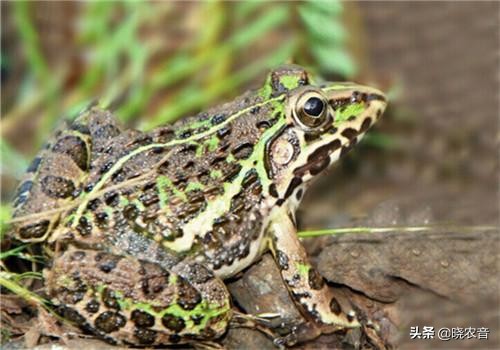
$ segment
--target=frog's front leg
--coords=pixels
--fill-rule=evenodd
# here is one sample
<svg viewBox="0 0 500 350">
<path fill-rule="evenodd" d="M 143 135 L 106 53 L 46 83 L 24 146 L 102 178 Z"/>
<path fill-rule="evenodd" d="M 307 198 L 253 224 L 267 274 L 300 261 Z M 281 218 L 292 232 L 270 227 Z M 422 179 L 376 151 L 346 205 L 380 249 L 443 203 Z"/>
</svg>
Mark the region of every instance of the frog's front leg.
<svg viewBox="0 0 500 350">
<path fill-rule="evenodd" d="M 56 307 L 57 312 L 65 319 L 111 343 L 140 345 L 138 346 L 172 344 L 214 339 L 224 334 L 232 314 L 229 294 L 223 282 L 204 267 L 193 262 L 184 264 L 183 272 L 174 272 L 175 268 L 167 269 L 155 263 L 140 260 L 134 257 L 118 255 L 102 251 L 70 248 L 53 261 L 52 267 L 44 272 L 47 291 Z"/>
<path fill-rule="evenodd" d="M 324 282 L 323 278 L 311 265 L 308 260 L 307 254 L 297 235 L 295 226 L 287 211 L 281 208 L 272 216 L 269 228 L 271 235 L 270 248 L 280 270 L 285 284 L 289 291 L 291 296 L 302 312 L 311 317 L 317 322 L 323 332 L 335 331 L 344 328 L 360 327 L 359 322 L 355 319 L 353 311 L 345 312 L 331 290 Z"/>
</svg>

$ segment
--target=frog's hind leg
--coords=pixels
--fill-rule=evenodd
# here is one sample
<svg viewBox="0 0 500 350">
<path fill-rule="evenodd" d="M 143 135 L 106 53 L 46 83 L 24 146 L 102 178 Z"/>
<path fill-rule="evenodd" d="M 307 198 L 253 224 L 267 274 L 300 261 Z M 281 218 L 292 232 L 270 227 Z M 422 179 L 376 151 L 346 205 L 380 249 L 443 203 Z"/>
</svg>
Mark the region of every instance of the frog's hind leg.
<svg viewBox="0 0 500 350">
<path fill-rule="evenodd" d="M 56 225 L 60 217 L 61 212 L 67 210 L 73 200 L 78 197 L 89 172 L 91 161 L 107 142 L 121 132 L 116 120 L 109 112 L 101 110 L 95 107 L 91 107 L 85 111 L 71 123 L 66 122 L 58 128 L 32 161 L 17 189 L 13 204 L 14 210 L 13 214 L 14 222 L 13 226 L 16 238 L 24 242 L 36 242 L 43 241 Z"/>
<path fill-rule="evenodd" d="M 192 274 L 190 279 L 157 264 L 137 259 L 130 256 L 122 256 L 100 251 L 78 249 L 71 247 L 54 261 L 52 268 L 45 271 L 47 291 L 61 316 L 75 323 L 83 329 L 91 332 L 109 342 L 147 346 L 177 343 L 187 343 L 199 340 L 212 340 L 222 335 L 225 331 L 232 314 L 229 295 L 223 282 L 202 266 L 194 263 L 189 264 Z"/>
<path fill-rule="evenodd" d="M 323 332 L 335 331 L 344 328 L 352 328 L 360 326 L 352 310 L 346 312 L 324 281 L 322 277 L 311 265 L 308 260 L 306 251 L 297 237 L 295 225 L 285 210 L 281 210 L 271 223 L 269 229 L 272 235 L 270 247 L 285 284 L 291 296 L 302 312 L 318 324 Z"/>
</svg>

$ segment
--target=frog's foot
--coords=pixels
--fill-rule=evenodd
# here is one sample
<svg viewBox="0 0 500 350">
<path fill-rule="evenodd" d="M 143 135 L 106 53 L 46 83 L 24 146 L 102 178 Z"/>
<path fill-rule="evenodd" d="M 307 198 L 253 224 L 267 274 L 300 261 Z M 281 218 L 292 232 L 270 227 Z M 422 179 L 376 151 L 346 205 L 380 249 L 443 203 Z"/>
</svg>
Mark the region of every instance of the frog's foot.
<svg viewBox="0 0 500 350">
<path fill-rule="evenodd" d="M 287 213 L 285 211 L 269 226 L 273 236 L 271 242 L 271 250 L 279 268 L 285 284 L 292 298 L 303 314 L 310 319 L 314 320 L 322 333 L 328 333 L 347 328 L 355 328 L 360 326 L 353 310 L 345 310 L 339 301 L 326 284 L 321 276 L 311 265 L 308 261 L 307 255 L 296 234 L 295 226 Z"/>
<path fill-rule="evenodd" d="M 246 314 L 235 311 L 229 325 L 232 328 L 246 328 L 255 329 L 260 331 L 267 336 L 274 339 L 276 335 L 271 328 L 272 328 L 268 318 L 255 315 Z"/>
<path fill-rule="evenodd" d="M 219 343 L 212 341 L 197 341 L 193 343 L 189 345 L 192 345 L 195 349 L 206 350 L 225 350 L 225 347 Z"/>
<path fill-rule="evenodd" d="M 117 255 L 101 251 L 76 249 L 72 247 L 54 260 L 52 268 L 45 271 L 46 289 L 61 315 L 86 330 L 109 342 L 144 346 L 212 340 L 222 335 L 226 329 L 232 314 L 228 292 L 222 281 L 201 265 L 193 263 L 185 265 L 184 271 L 191 271 L 190 275 L 174 272 L 176 265 L 169 269 L 164 268 L 157 264 L 137 259 L 133 257 Z"/>
<path fill-rule="evenodd" d="M 276 346 L 280 348 L 287 346 L 292 346 L 297 343 L 296 328 L 295 326 L 286 327 L 286 332 L 284 328 L 279 330 L 272 326 L 272 320 L 281 315 L 277 314 L 267 314 L 251 315 L 238 312 L 234 312 L 233 317 L 230 322 L 229 327 L 234 328 L 247 328 L 256 330 L 262 333 L 270 339 L 271 339 Z"/>
</svg>

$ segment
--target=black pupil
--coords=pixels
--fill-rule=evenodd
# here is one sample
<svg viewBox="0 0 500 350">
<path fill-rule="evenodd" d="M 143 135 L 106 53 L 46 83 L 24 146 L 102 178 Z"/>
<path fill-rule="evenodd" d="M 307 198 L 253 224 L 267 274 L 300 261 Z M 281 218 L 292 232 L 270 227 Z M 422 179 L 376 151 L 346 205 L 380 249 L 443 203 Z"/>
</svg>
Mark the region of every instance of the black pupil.
<svg viewBox="0 0 500 350">
<path fill-rule="evenodd" d="M 320 116 L 322 113 L 324 108 L 324 104 L 322 100 L 316 97 L 310 97 L 306 102 L 304 106 L 304 110 L 308 115 L 316 117 Z"/>
</svg>

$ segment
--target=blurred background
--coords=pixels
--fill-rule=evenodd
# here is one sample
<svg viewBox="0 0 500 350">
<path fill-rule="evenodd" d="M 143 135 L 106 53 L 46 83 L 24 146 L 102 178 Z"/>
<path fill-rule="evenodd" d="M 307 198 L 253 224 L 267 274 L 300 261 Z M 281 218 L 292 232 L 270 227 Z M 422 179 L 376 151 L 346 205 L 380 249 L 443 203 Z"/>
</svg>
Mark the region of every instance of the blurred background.
<svg viewBox="0 0 500 350">
<path fill-rule="evenodd" d="M 78 111 L 94 100 L 109 108 L 128 126 L 145 130 L 191 115 L 220 102 L 226 101 L 263 82 L 267 70 L 285 62 L 301 64 L 328 80 L 350 80 L 379 87 L 390 95 L 390 104 L 385 116 L 361 144 L 309 192 L 299 212 L 299 229 L 306 230 L 361 226 L 391 226 L 452 225 L 451 233 L 464 235 L 470 226 L 498 226 L 498 203 L 499 23 L 500 2 L 343 2 L 332 0 L 292 2 L 1 2 L 1 188 L 1 215 L 3 224 L 9 217 L 9 203 L 17 182 L 34 155 L 62 119 L 74 117 Z M 448 264 L 458 261 L 472 262 L 480 253 L 492 259 L 478 262 L 477 268 L 452 288 L 441 290 L 439 285 L 424 286 L 440 295 L 458 294 L 457 289 L 473 285 L 479 289 L 487 285 L 488 297 L 466 313 L 454 310 L 468 322 L 470 313 L 487 315 L 483 322 L 498 326 L 498 316 L 488 316 L 498 303 L 498 237 L 496 233 L 464 256 L 440 246 L 440 254 L 449 255 Z M 390 339 L 416 349 L 427 343 L 409 342 L 406 330 L 414 318 L 390 322 L 405 331 Z M 416 284 L 415 270 L 408 274 L 403 266 L 394 271 L 392 260 L 380 263 L 386 273 Z M 328 237 L 306 242 L 312 254 L 319 255 L 319 247 L 331 244 L 335 238 Z M 427 272 L 437 271 L 444 264 L 425 265 L 414 256 L 402 259 L 409 265 L 424 266 Z M 364 261 L 358 269 L 364 271 L 372 262 Z M 339 281 L 351 287 L 355 281 Z M 454 349 L 467 343 L 453 343 Z"/>
</svg>

